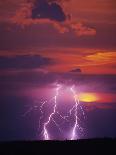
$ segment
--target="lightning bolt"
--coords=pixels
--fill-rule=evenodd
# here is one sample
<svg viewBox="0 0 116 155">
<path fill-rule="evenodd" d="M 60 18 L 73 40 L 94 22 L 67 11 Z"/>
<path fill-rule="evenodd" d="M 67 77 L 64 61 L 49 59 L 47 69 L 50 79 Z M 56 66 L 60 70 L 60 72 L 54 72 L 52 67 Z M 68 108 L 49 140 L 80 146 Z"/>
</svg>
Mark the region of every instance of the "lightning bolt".
<svg viewBox="0 0 116 155">
<path fill-rule="evenodd" d="M 50 123 L 52 119 L 54 123 L 57 124 L 53 118 L 53 117 L 56 113 L 57 103 L 57 98 L 59 94 L 59 91 L 61 87 L 62 86 L 58 85 L 56 91 L 56 95 L 54 97 L 54 101 L 53 112 L 49 115 L 48 120 L 48 121 L 44 123 L 44 130 L 43 128 L 44 132 L 43 134 L 44 136 L 45 141 L 46 140 L 50 140 L 49 131 L 48 133 L 47 127 Z"/>
<path fill-rule="evenodd" d="M 79 102 L 79 98 L 77 96 L 75 91 L 73 87 L 71 89 L 72 94 L 73 92 L 73 96 L 74 98 L 75 104 L 71 110 L 70 109 L 70 114 L 74 108 L 75 110 L 75 115 L 74 113 L 75 117 L 75 122 L 72 133 L 71 137 L 71 141 L 72 140 L 76 139 L 77 134 L 76 136 L 76 129 L 81 127 L 79 127 L 78 118 L 78 111 L 77 113 Z"/>
<path fill-rule="evenodd" d="M 65 122 L 72 123 L 70 119 L 72 115 L 73 117 L 74 115 L 74 125 L 71 132 L 70 140 L 80 139 L 79 138 L 79 133 L 76 131 L 83 131 L 83 129 L 80 125 L 80 120 L 81 122 L 80 115 L 81 113 L 84 117 L 85 119 L 85 114 L 83 109 L 81 105 L 79 100 L 79 96 L 77 94 L 74 86 L 68 88 L 72 95 L 74 101 L 74 105 L 72 105 L 72 106 L 67 113 L 67 115 L 64 115 L 60 114 L 60 111 L 58 111 L 58 101 L 57 103 L 58 98 L 60 95 L 60 93 L 62 86 L 58 84 L 56 87 L 55 94 L 50 100 L 47 100 L 41 101 L 41 105 L 37 104 L 33 106 L 32 106 L 22 115 L 25 116 L 31 112 L 31 111 L 35 110 L 39 110 L 41 114 L 40 118 L 39 119 L 39 125 L 38 129 L 39 135 L 42 135 L 42 139 L 45 140 L 51 140 L 50 134 L 50 130 L 49 132 L 48 127 L 49 127 L 51 122 L 53 122 L 60 132 L 60 133 L 62 132 L 61 127 Z M 45 104 L 53 102 L 52 111 L 49 115 L 46 122 L 41 121 L 44 119 L 44 108 Z M 63 123 L 58 124 L 55 119 L 54 116 L 58 116 L 59 118 L 63 120 Z"/>
</svg>

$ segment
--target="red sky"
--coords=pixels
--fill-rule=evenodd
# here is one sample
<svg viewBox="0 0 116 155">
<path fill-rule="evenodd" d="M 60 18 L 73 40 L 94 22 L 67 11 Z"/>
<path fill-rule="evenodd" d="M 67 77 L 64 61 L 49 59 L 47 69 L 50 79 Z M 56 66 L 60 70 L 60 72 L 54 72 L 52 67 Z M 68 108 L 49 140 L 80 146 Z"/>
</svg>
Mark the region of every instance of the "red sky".
<svg viewBox="0 0 116 155">
<path fill-rule="evenodd" d="M 18 55 L 41 55 L 53 59 L 54 65 L 50 65 L 43 67 L 48 71 L 63 72 L 67 72 L 77 68 L 81 68 L 82 72 L 88 74 L 116 74 L 116 36 L 116 29 L 115 31 L 116 23 L 115 17 L 116 13 L 116 4 L 115 0 L 66 0 L 58 2 L 66 16 L 71 16 L 62 22 L 52 20 L 48 18 L 32 19 L 31 16 L 32 12 L 32 8 L 34 4 L 34 0 L 26 1 L 28 0 L 5 0 L 0 2 L 0 16 L 1 38 L 2 44 L 0 47 L 0 56 L 10 57 Z"/>
</svg>

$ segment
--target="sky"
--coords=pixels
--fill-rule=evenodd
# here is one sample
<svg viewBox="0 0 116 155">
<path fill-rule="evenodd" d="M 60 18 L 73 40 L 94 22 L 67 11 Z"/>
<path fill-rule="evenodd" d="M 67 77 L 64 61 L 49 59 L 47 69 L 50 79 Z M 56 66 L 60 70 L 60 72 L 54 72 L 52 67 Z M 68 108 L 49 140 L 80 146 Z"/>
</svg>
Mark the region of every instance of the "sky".
<svg viewBox="0 0 116 155">
<path fill-rule="evenodd" d="M 0 140 L 25 139 L 34 139 L 37 126 L 37 118 L 34 117 L 40 117 L 40 111 L 37 115 L 32 111 L 32 117 L 28 115 L 22 119 L 21 114 L 25 112 L 25 105 L 33 105 L 37 97 L 39 102 L 40 98 L 49 98 L 49 92 L 53 93 L 52 88 L 55 83 L 59 83 L 67 85 L 75 85 L 77 90 L 80 92 L 80 99 L 83 105 L 84 104 L 88 119 L 85 122 L 85 138 L 98 137 L 116 137 L 116 131 L 115 121 L 116 117 L 116 104 L 115 106 L 116 99 L 115 95 L 116 91 L 116 21 L 115 19 L 116 13 L 116 4 L 115 0 L 37 0 L 5 0 L 0 2 L 0 71 L 0 119 L 2 123 L 0 129 Z M 97 99 L 93 101 L 87 98 L 95 98 Z M 100 115 L 102 118 L 98 124 L 98 122 Z M 29 123 L 29 119 L 31 119 L 31 123 Z M 36 125 L 33 125 L 33 120 Z"/>
</svg>

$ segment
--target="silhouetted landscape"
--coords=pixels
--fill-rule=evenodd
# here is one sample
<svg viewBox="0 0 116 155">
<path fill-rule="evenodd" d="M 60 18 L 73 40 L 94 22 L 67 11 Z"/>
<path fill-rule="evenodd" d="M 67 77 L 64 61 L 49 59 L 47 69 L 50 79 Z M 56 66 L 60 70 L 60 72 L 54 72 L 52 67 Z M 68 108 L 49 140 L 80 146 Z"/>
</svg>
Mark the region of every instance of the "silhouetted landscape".
<svg viewBox="0 0 116 155">
<path fill-rule="evenodd" d="M 89 139 L 73 141 L 36 141 L 21 141 L 5 142 L 1 142 L 0 145 L 0 153 L 1 155 L 4 154 L 16 155 L 19 154 L 33 154 L 50 153 L 59 154 L 66 153 L 74 154 L 82 153 L 80 154 L 87 153 L 98 154 L 105 153 L 105 152 L 111 155 L 114 154 L 116 154 L 116 139 L 106 138 L 102 139 Z"/>
</svg>

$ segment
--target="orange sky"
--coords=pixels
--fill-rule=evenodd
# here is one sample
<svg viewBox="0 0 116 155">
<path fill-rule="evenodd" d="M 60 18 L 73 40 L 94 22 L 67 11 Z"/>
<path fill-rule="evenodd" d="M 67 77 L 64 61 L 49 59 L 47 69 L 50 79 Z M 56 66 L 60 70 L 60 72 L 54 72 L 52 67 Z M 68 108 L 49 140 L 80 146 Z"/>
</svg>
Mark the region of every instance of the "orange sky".
<svg viewBox="0 0 116 155">
<path fill-rule="evenodd" d="M 46 55 L 51 58 L 53 58 L 56 62 L 56 64 L 55 64 L 46 68 L 51 71 L 66 72 L 73 69 L 74 68 L 81 68 L 83 73 L 94 74 L 116 74 L 116 68 L 115 70 L 116 64 L 116 52 L 114 51 L 95 50 L 93 50 L 95 49 L 69 49 L 72 50 L 72 53 L 69 53 L 66 51 L 61 50 L 53 53 L 52 54 L 50 57 L 49 52 L 45 52 L 44 55 L 44 56 Z M 81 51 L 81 52 L 77 54 L 76 51 Z"/>
<path fill-rule="evenodd" d="M 4 56 L 29 55 L 41 55 L 53 59 L 54 65 L 43 66 L 47 71 L 64 72 L 68 72 L 73 69 L 80 68 L 83 73 L 90 74 L 116 74 L 116 45 L 115 41 L 116 31 L 115 32 L 116 22 L 115 18 L 116 12 L 116 4 L 115 0 L 67 0 L 61 0 L 60 5 L 66 15 L 70 15 L 71 18 L 63 22 L 59 22 L 53 21 L 49 19 L 31 19 L 31 9 L 33 2 L 33 0 L 29 2 L 25 0 L 7 0 L 3 1 L 0 1 L 0 8 L 1 6 L 0 15 L 0 21 L 2 30 L 1 33 L 3 43 L 0 48 L 0 56 Z"/>
</svg>

